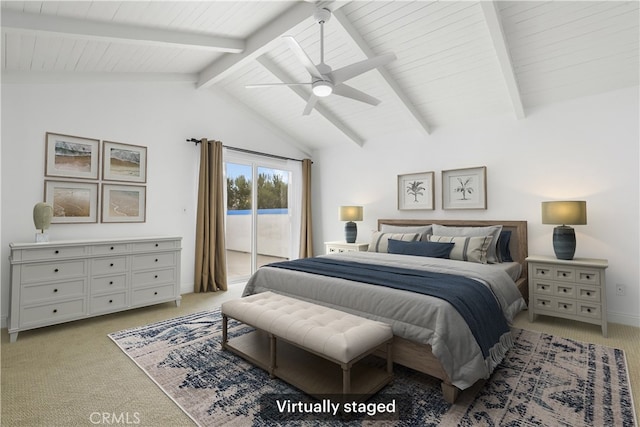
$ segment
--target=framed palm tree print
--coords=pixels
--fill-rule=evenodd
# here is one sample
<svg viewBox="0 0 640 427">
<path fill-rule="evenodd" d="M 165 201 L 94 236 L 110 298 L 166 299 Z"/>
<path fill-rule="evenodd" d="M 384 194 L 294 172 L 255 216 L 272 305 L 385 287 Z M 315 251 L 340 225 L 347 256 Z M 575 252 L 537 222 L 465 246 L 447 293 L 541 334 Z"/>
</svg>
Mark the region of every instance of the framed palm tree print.
<svg viewBox="0 0 640 427">
<path fill-rule="evenodd" d="M 486 166 L 442 171 L 442 197 L 443 209 L 487 209 L 486 169 Z"/>
<path fill-rule="evenodd" d="M 423 172 L 418 173 L 398 175 L 397 183 L 398 189 L 398 210 L 434 210 L 434 172 Z"/>
</svg>

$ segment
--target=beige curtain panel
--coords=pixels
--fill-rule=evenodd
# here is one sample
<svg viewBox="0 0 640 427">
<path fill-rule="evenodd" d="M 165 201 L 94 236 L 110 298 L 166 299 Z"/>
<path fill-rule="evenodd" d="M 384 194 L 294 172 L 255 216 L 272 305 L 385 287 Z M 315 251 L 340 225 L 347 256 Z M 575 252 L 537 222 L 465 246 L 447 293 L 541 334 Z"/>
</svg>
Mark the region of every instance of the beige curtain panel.
<svg viewBox="0 0 640 427">
<path fill-rule="evenodd" d="M 201 144 L 196 232 L 195 274 L 194 279 L 194 292 L 205 292 L 222 290 L 227 291 L 226 258 L 224 212 L 223 146 L 222 142 L 202 139 Z"/>
<path fill-rule="evenodd" d="M 311 170 L 312 162 L 309 158 L 302 161 L 302 198 L 301 221 L 300 247 L 299 256 L 301 258 L 313 257 L 313 246 L 312 223 L 311 188 Z"/>
</svg>

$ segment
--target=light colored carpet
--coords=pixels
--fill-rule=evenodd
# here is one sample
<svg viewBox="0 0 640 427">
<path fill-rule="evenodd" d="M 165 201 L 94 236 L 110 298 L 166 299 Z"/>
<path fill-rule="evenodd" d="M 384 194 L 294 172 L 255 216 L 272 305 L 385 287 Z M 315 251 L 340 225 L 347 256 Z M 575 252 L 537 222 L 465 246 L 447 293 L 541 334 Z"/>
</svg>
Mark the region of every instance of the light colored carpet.
<svg viewBox="0 0 640 427">
<path fill-rule="evenodd" d="M 6 328 L 2 330 L 1 347 L 1 426 L 79 426 L 94 425 L 96 415 L 111 417 L 129 416 L 132 424 L 137 413 L 140 426 L 192 426 L 193 422 L 130 360 L 113 343 L 107 335 L 113 332 L 217 307 L 225 300 L 240 296 L 244 285 L 231 285 L 228 292 L 184 295 L 181 306 L 177 308 L 171 303 L 20 333 L 17 343 L 9 344 Z M 623 349 L 627 357 L 637 418 L 640 392 L 640 329 L 616 324 L 609 324 L 609 338 L 602 338 L 599 328 L 591 325 L 541 317 L 531 325 L 527 319 L 527 312 L 523 312 L 517 317 L 514 327 L 540 331 L 581 341 L 592 342 Z"/>
</svg>

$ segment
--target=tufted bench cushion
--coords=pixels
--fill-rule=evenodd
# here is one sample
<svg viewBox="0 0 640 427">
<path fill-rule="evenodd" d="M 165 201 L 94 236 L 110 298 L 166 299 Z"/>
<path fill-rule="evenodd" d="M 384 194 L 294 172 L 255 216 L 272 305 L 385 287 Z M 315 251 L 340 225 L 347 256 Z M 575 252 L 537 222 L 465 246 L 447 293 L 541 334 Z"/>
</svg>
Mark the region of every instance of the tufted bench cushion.
<svg viewBox="0 0 640 427">
<path fill-rule="evenodd" d="M 390 325 L 360 317 L 327 307 L 270 292 L 265 292 L 225 302 L 221 306 L 223 321 L 222 347 L 237 354 L 268 371 L 272 377 L 278 377 L 312 395 L 319 396 L 335 393 L 354 393 L 361 399 L 378 391 L 393 379 L 392 345 L 393 337 Z M 255 331 L 229 339 L 227 334 L 228 318 L 232 318 L 255 328 Z M 386 347 L 386 370 L 378 365 L 358 361 Z M 337 364 L 342 368 L 337 372 L 333 369 Z"/>
<path fill-rule="evenodd" d="M 222 313 L 299 346 L 342 363 L 346 363 L 390 340 L 392 336 L 391 325 L 367 319 L 327 307 L 269 292 L 265 292 L 222 303 Z"/>
</svg>

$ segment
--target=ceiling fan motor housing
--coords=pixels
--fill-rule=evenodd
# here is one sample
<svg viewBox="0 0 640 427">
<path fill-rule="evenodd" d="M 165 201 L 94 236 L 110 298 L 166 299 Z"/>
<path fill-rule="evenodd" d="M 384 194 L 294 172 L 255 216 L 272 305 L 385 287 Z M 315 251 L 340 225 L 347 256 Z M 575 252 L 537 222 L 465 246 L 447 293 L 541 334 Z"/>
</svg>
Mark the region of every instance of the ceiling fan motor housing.
<svg viewBox="0 0 640 427">
<path fill-rule="evenodd" d="M 317 8 L 315 12 L 314 13 L 314 20 L 320 24 L 328 22 L 331 16 L 331 11 L 327 8 Z"/>
</svg>

